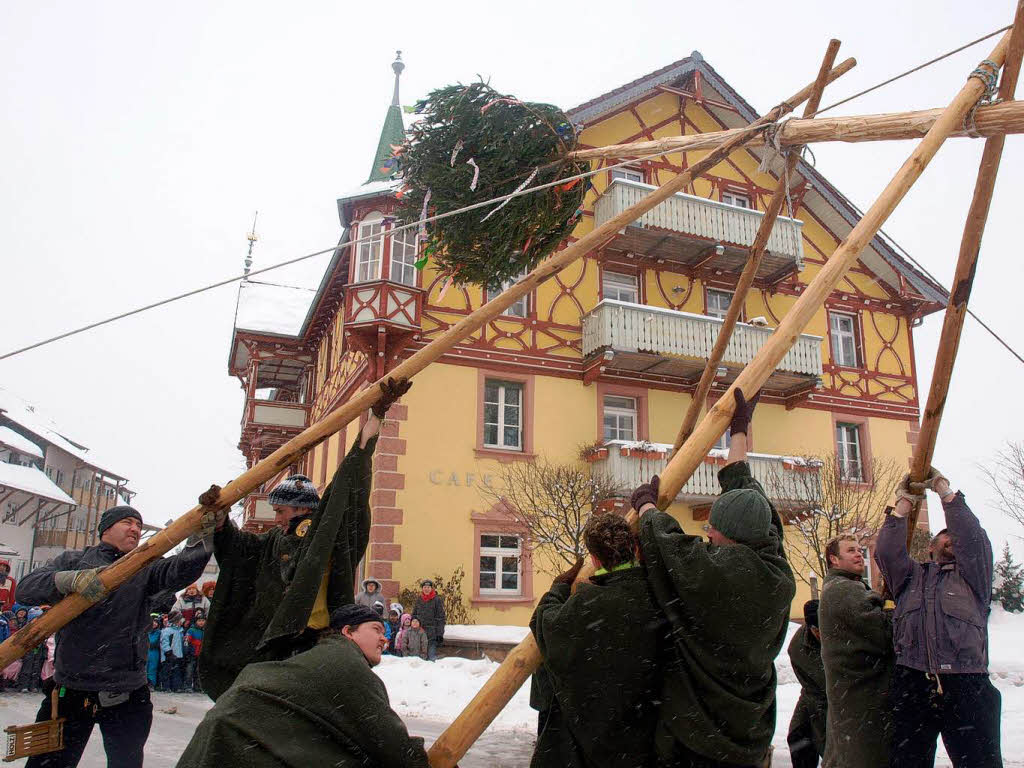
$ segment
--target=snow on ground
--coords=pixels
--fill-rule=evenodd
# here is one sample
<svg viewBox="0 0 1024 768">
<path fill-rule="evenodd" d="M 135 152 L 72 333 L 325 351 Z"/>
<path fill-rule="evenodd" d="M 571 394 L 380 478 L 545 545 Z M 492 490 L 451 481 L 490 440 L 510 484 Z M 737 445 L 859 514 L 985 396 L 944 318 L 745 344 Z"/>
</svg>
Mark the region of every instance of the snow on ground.
<svg viewBox="0 0 1024 768">
<path fill-rule="evenodd" d="M 444 634 L 446 640 L 451 640 L 486 643 L 506 643 L 519 644 L 529 633 L 529 627 L 502 625 L 446 625 Z"/>
<path fill-rule="evenodd" d="M 386 657 L 375 670 L 387 686 L 391 704 L 415 734 L 424 736 L 429 744 L 457 716 L 499 665 L 492 661 L 445 658 L 433 663 L 416 658 Z M 1019 651 L 1024 645 L 1024 614 L 1009 614 L 995 606 L 990 621 L 990 659 L 993 682 L 1002 695 L 1002 748 L 1006 767 L 1024 768 L 1024 710 L 1024 659 Z M 467 757 L 459 763 L 464 767 L 511 768 L 528 765 L 536 726 L 536 713 L 529 708 L 529 684 L 522 687 Z M 146 768 L 171 768 L 211 703 L 203 696 L 177 694 L 154 694 L 155 712 L 154 723 L 146 752 Z M 798 625 L 791 623 L 784 648 L 778 659 L 777 719 L 773 763 L 776 768 L 790 767 L 786 733 L 800 690 L 785 650 Z M 0 726 L 32 722 L 39 702 L 39 694 L 3 694 L 0 698 Z M 467 640 L 507 639 L 514 642 L 526 634 L 525 627 L 459 627 Z M 83 768 L 100 768 L 105 764 L 99 735 L 93 737 L 82 763 Z M 935 766 L 952 766 L 940 743 Z M 175 706 L 175 714 L 165 711 Z"/>
</svg>

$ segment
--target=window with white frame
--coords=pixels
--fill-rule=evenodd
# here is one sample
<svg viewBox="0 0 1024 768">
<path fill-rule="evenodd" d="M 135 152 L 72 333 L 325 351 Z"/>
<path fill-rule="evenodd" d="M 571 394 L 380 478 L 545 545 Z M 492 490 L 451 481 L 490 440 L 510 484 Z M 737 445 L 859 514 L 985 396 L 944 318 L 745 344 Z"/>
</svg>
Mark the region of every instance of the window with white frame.
<svg viewBox="0 0 1024 768">
<path fill-rule="evenodd" d="M 606 395 L 603 399 L 603 414 L 604 440 L 637 440 L 637 400 L 632 397 Z"/>
<path fill-rule="evenodd" d="M 518 535 L 506 534 L 491 534 L 485 533 L 480 535 L 478 581 L 479 590 L 481 594 L 516 596 L 521 594 L 521 539 Z"/>
<path fill-rule="evenodd" d="M 484 389 L 484 426 L 483 443 L 484 447 L 523 451 L 523 383 L 486 379 Z"/>
<path fill-rule="evenodd" d="M 835 364 L 848 367 L 855 367 L 859 366 L 856 327 L 856 319 L 854 315 L 830 312 L 829 317 L 833 359 Z"/>
<path fill-rule="evenodd" d="M 370 216 L 359 225 L 357 238 L 361 241 L 357 244 L 356 272 L 355 282 L 365 282 L 379 279 L 380 275 L 383 245 L 383 217 L 379 214 Z"/>
<path fill-rule="evenodd" d="M 499 284 L 487 288 L 487 301 L 490 301 L 521 280 L 526 274 L 525 270 L 523 273 L 509 280 L 503 281 Z M 528 296 L 523 296 L 505 310 L 502 314 L 506 316 L 511 316 L 521 318 L 526 318 L 528 314 Z"/>
<path fill-rule="evenodd" d="M 617 179 L 622 179 L 635 182 L 644 183 L 644 174 L 641 169 L 626 167 L 621 167 L 610 170 L 610 181 Z"/>
<path fill-rule="evenodd" d="M 637 277 L 633 275 L 605 270 L 602 276 L 602 298 L 633 303 L 639 303 L 639 294 Z"/>
<path fill-rule="evenodd" d="M 414 265 L 418 258 L 418 237 L 415 230 L 410 228 L 398 232 L 391 237 L 390 280 L 408 286 L 415 287 L 417 283 L 417 271 Z"/>
<path fill-rule="evenodd" d="M 748 209 L 751 208 L 750 199 L 748 196 L 732 192 L 722 192 L 721 197 L 721 202 L 734 206 Z"/>
<path fill-rule="evenodd" d="M 836 440 L 838 465 L 843 479 L 853 481 L 862 481 L 864 477 L 862 451 L 860 437 L 860 428 L 858 424 L 836 423 Z"/>
<path fill-rule="evenodd" d="M 860 547 L 860 550 L 864 559 L 865 565 L 865 570 L 862 578 L 863 578 L 869 586 L 872 583 L 873 573 L 873 564 L 870 551 L 869 551 L 868 547 Z"/>
<path fill-rule="evenodd" d="M 707 288 L 707 315 L 723 320 L 727 312 L 733 296 L 733 292 L 724 290 Z"/>
</svg>

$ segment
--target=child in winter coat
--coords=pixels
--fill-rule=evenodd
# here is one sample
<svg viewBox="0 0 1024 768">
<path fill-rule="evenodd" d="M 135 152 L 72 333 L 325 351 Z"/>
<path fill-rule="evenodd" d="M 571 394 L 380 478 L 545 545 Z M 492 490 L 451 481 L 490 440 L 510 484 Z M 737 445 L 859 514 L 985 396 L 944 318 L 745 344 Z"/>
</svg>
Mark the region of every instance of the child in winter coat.
<svg viewBox="0 0 1024 768">
<path fill-rule="evenodd" d="M 148 636 L 147 675 L 150 686 L 155 690 L 158 686 L 158 674 L 161 652 L 160 648 L 161 630 L 161 622 L 158 616 L 153 616 Z"/>
<path fill-rule="evenodd" d="M 399 656 L 404 656 L 404 646 L 405 637 L 411 626 L 411 616 L 407 613 L 402 613 L 400 621 L 400 628 L 396 635 L 395 644 L 395 653 Z"/>
<path fill-rule="evenodd" d="M 387 651 L 390 655 L 399 655 L 396 649 L 397 637 L 401 627 L 400 618 L 400 613 L 392 607 L 390 611 L 387 628 L 389 632 L 389 643 Z"/>
<path fill-rule="evenodd" d="M 185 641 L 191 652 L 186 660 L 185 685 L 186 690 L 199 691 L 198 677 L 196 673 L 197 669 L 197 663 L 201 649 L 206 620 L 202 612 L 197 611 L 194 624 L 186 632 Z"/>
<path fill-rule="evenodd" d="M 412 617 L 411 622 L 411 626 L 406 632 L 404 640 L 404 646 L 403 657 L 418 656 L 424 660 L 428 659 L 428 652 L 429 640 L 418 619 Z"/>
</svg>

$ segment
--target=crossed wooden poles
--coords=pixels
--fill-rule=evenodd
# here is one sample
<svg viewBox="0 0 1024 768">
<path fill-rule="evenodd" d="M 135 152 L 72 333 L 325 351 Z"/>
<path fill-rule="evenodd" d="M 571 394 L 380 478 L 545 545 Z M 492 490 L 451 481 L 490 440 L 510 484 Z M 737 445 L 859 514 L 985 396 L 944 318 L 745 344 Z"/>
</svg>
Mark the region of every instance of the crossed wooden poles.
<svg viewBox="0 0 1024 768">
<path fill-rule="evenodd" d="M 749 396 L 759 390 L 824 301 L 921 174 L 947 137 L 962 129 L 964 119 L 985 93 L 985 83 L 973 74 L 948 107 L 939 114 L 926 119 L 932 123 L 918 146 L 793 306 L 754 359 L 681 444 L 663 473 L 658 508 L 666 509 L 728 425 L 735 404 L 730 390 L 737 388 Z M 724 132 L 710 153 L 685 171 L 566 248 L 551 255 L 519 282 L 448 329 L 444 334 L 390 371 L 388 376 L 411 378 L 538 286 L 679 191 L 734 150 L 757 139 L 765 129 L 806 101 L 816 104 L 825 85 L 856 66 L 852 58 L 831 69 L 839 44 L 832 40 L 817 80 L 745 128 Z M 454 722 L 428 751 L 433 768 L 452 768 L 537 667 L 542 659 L 532 634 L 516 647 Z M 374 383 L 222 488 L 217 507 L 233 505 L 359 416 L 379 399 L 380 390 Z M 211 510 L 196 506 L 99 575 L 107 589 L 113 590 L 199 529 Z M 0 669 L 9 664 L 89 608 L 92 603 L 74 593 L 0 645 Z M 983 64 L 994 76 L 1012 49 L 1006 72 L 1012 72 L 1008 89 L 1011 96 L 1024 46 L 1024 0 L 1018 0 L 1016 22 Z M 974 203 L 986 210 L 994 176 L 988 142 L 989 173 L 984 163 Z M 959 307 L 958 339 L 970 283 L 965 294 L 955 288 L 950 307 Z M 967 225 L 977 231 L 965 242 L 975 258 L 985 216 L 979 228 L 974 218 Z M 978 110 L 977 123 L 998 132 L 983 115 L 996 106 Z M 781 204 L 778 186 L 769 207 L 777 217 Z M 948 379 L 955 353 L 954 349 L 941 373 Z M 942 406 L 932 420 L 936 430 Z M 948 310 L 943 340 L 950 322 Z M 733 305 L 743 304 L 738 294 Z M 796 162 L 794 152 L 786 162 Z M 993 148 L 996 163 L 1000 154 Z"/>
</svg>

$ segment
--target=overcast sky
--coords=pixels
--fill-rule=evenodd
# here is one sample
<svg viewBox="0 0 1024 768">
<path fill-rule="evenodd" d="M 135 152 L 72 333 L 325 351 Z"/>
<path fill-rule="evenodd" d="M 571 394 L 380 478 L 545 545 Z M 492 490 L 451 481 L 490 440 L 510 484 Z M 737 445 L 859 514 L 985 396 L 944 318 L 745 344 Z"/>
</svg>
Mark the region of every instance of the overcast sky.
<svg viewBox="0 0 1024 768">
<path fill-rule="evenodd" d="M 834 3 L 830 2 L 589 3 L 390 2 L 384 6 L 336 2 L 188 2 L 165 5 L 131 2 L 42 2 L 0 4 L 0 250 L 1 352 L 241 271 L 253 211 L 260 210 L 256 267 L 332 246 L 340 235 L 335 199 L 366 179 L 391 91 L 394 50 L 403 50 L 402 101 L 408 105 L 431 89 L 482 75 L 500 90 L 569 108 L 698 50 L 760 112 L 812 80 L 830 36 L 844 41 L 839 57 L 856 56 L 860 65 L 826 92 L 826 104 L 1011 22 L 1012 0 L 972 4 L 945 1 Z M 237 445 L 243 393 L 226 371 L 237 288 L 229 286 L 0 362 L 0 384 L 35 402 L 130 481 L 147 522 L 162 523 L 185 512 L 211 481 L 226 482 L 245 467 Z M 990 460 L 1005 441 L 1024 439 L 1023 368 L 971 320 L 967 322 L 935 461 L 968 495 L 999 547 L 1014 528 L 995 511 L 976 463 Z M 958 138 L 948 142 L 885 229 L 948 286 L 983 144 Z M 1020 236 L 1024 138 L 1014 136 L 1007 144 L 970 306 L 1022 351 Z M 814 146 L 817 168 L 862 209 L 870 204 L 913 147 L 904 143 Z M 832 113 L 859 114 L 944 106 L 995 41 L 989 41 Z M 922 393 L 927 390 L 942 318 L 934 314 L 914 336 Z M 314 286 L 326 265 L 323 257 L 261 278 Z"/>
</svg>

